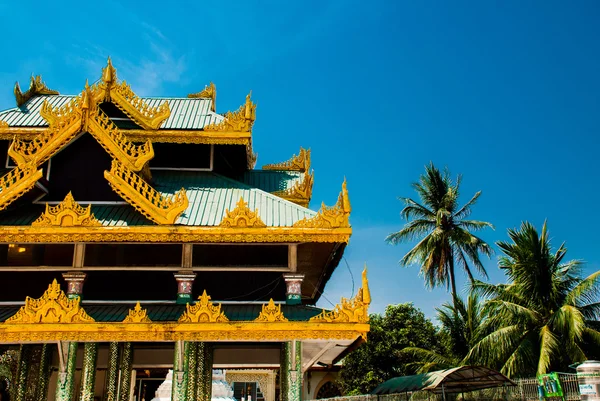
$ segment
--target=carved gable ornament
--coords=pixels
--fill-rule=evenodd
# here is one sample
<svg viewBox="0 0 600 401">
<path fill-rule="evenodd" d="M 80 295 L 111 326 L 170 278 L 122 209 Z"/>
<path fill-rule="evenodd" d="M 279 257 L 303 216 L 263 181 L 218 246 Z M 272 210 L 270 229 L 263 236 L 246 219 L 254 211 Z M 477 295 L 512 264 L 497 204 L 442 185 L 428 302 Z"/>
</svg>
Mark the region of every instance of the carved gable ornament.
<svg viewBox="0 0 600 401">
<path fill-rule="evenodd" d="M 204 290 L 203 294 L 198 298 L 198 302 L 194 305 L 186 304 L 186 310 L 177 322 L 182 323 L 189 323 L 228 322 L 229 320 L 221 310 L 221 305 L 216 305 L 211 302 L 211 297 L 207 295 L 206 290 Z"/>
<path fill-rule="evenodd" d="M 230 211 L 226 208 L 226 215 L 223 219 L 220 224 L 221 227 L 236 228 L 259 227 L 266 227 L 266 225 L 258 215 L 258 208 L 253 213 L 250 209 L 241 196 L 237 204 L 236 208 Z"/>
<path fill-rule="evenodd" d="M 310 149 L 305 149 L 301 147 L 298 155 L 294 154 L 290 160 L 280 163 L 264 165 L 262 169 L 265 170 L 288 171 L 292 171 L 307 172 L 310 168 L 311 162 L 310 153 Z"/>
<path fill-rule="evenodd" d="M 152 322 L 147 315 L 147 310 L 141 308 L 139 300 L 134 308 L 135 309 L 130 309 L 127 317 L 123 321 L 123 323 L 150 323 Z"/>
<path fill-rule="evenodd" d="M 281 305 L 275 305 L 273 299 L 270 299 L 269 303 L 262 306 L 262 310 L 255 322 L 286 322 L 289 320 L 284 317 L 283 313 L 281 310 Z"/>
<path fill-rule="evenodd" d="M 70 191 L 63 201 L 59 204 L 55 206 L 46 205 L 46 210 L 37 220 L 32 223 L 32 226 L 42 227 L 57 226 L 66 227 L 83 226 L 92 227 L 103 226 L 94 216 L 91 212 L 91 204 L 84 208 L 76 202 Z"/>
<path fill-rule="evenodd" d="M 16 314 L 6 320 L 5 324 L 53 323 L 93 323 L 94 319 L 90 317 L 80 305 L 80 298 L 69 299 L 66 295 L 60 288 L 60 286 L 55 279 L 49 286 L 45 293 L 38 299 L 27 297 L 25 303 Z"/>
<path fill-rule="evenodd" d="M 340 193 L 337 204 L 329 208 L 323 203 L 317 215 L 311 218 L 305 218 L 294 223 L 293 227 L 308 228 L 346 228 L 350 227 L 349 219 L 351 208 L 347 188 L 346 180 L 344 180 L 341 193 Z"/>
</svg>

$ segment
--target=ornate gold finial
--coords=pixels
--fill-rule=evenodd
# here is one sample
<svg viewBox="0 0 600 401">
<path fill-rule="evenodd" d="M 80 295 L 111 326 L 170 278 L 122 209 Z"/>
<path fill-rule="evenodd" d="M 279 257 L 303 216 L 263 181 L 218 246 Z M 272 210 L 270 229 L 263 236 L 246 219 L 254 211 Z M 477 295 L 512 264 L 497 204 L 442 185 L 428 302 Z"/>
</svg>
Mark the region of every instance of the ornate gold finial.
<svg viewBox="0 0 600 401">
<path fill-rule="evenodd" d="M 369 321 L 368 308 L 371 302 L 370 293 L 368 285 L 366 264 L 362 274 L 363 288 L 360 288 L 355 298 L 349 300 L 345 298 L 341 298 L 341 303 L 336 305 L 332 311 L 323 310 L 322 313 L 310 319 L 311 322 L 332 323 L 366 323 Z"/>
<path fill-rule="evenodd" d="M 26 297 L 25 303 L 15 315 L 6 320 L 5 324 L 42 323 L 91 323 L 95 321 L 80 306 L 80 298 L 69 299 L 61 289 L 55 278 L 41 298 L 37 299 Z"/>
<path fill-rule="evenodd" d="M 311 218 L 305 218 L 293 224 L 294 227 L 311 228 L 345 228 L 350 227 L 349 220 L 351 209 L 346 183 L 346 179 L 344 179 L 341 192 L 338 198 L 337 204 L 329 208 L 323 203 L 317 215 Z"/>
<path fill-rule="evenodd" d="M 30 99 L 35 96 L 40 95 L 59 95 L 59 92 L 54 90 L 49 89 L 43 81 L 41 75 L 31 76 L 29 89 L 26 92 L 22 93 L 20 86 L 18 82 L 15 83 L 14 92 L 16 100 L 17 106 L 19 107 L 26 103 Z"/>
<path fill-rule="evenodd" d="M 284 317 L 283 313 L 281 310 L 281 305 L 275 305 L 273 299 L 271 298 L 268 304 L 262 306 L 262 310 L 258 317 L 255 320 L 255 322 L 286 322 L 289 320 Z"/>
<path fill-rule="evenodd" d="M 262 227 L 266 227 L 266 225 L 258 215 L 258 208 L 253 213 L 241 196 L 236 207 L 232 211 L 226 210 L 226 215 L 221 222 L 219 226 L 223 227 L 234 228 Z"/>
<path fill-rule="evenodd" d="M 107 66 L 102 69 L 102 80 L 104 84 L 108 87 L 109 87 L 117 82 L 117 74 L 116 69 L 113 67 L 110 55 L 107 60 Z"/>
<path fill-rule="evenodd" d="M 51 206 L 47 204 L 45 212 L 36 220 L 32 224 L 32 226 L 43 227 L 59 226 L 64 227 L 84 226 L 93 227 L 102 226 L 102 225 L 91 212 L 91 204 L 84 208 L 76 202 L 73 197 L 71 192 L 69 192 L 63 201 L 56 206 Z"/>
<path fill-rule="evenodd" d="M 253 103 L 251 99 L 251 93 L 246 97 L 246 101 L 236 112 L 228 112 L 223 115 L 224 119 L 219 123 L 206 125 L 203 129 L 206 131 L 233 132 L 251 132 L 253 124 L 255 120 L 256 110 L 256 104 Z"/>
<path fill-rule="evenodd" d="M 207 98 L 211 99 L 212 103 L 211 104 L 211 110 L 216 113 L 216 86 L 213 82 L 209 82 L 211 83 L 207 86 L 201 91 L 197 93 L 192 93 L 187 96 L 189 98 Z"/>
<path fill-rule="evenodd" d="M 150 323 L 152 322 L 147 315 L 147 310 L 141 308 L 139 300 L 134 308 L 135 309 L 130 309 L 127 317 L 123 321 L 123 323 Z"/>
<path fill-rule="evenodd" d="M 256 105 L 252 102 L 251 97 L 252 92 L 251 90 L 247 96 L 246 95 L 245 110 L 245 117 L 247 120 L 254 121 L 255 119 Z"/>
<path fill-rule="evenodd" d="M 228 322 L 229 320 L 221 310 L 221 305 L 214 305 L 211 301 L 211 297 L 207 295 L 206 290 L 204 290 L 202 295 L 198 298 L 199 302 L 191 306 L 187 303 L 186 310 L 178 320 L 179 323 L 194 323 L 217 322 Z"/>
<path fill-rule="evenodd" d="M 310 149 L 305 149 L 301 147 L 298 155 L 293 154 L 292 158 L 287 161 L 279 163 L 263 165 L 262 170 L 293 171 L 307 172 L 310 168 L 311 164 L 310 152 L 311 153 Z"/>
</svg>

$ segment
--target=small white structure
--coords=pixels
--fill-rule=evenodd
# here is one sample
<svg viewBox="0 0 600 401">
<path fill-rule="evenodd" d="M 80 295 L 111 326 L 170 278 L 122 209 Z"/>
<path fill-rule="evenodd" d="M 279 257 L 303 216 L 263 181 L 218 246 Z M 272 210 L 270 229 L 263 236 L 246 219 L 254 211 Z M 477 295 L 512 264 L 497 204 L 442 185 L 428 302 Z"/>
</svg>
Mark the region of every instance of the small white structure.
<svg viewBox="0 0 600 401">
<path fill-rule="evenodd" d="M 225 380 L 225 370 L 213 370 L 212 383 L 212 394 L 211 401 L 237 401 L 233 396 L 233 390 L 229 384 Z M 169 370 L 165 380 L 158 388 L 152 401 L 171 401 L 172 382 L 173 376 L 173 371 Z"/>
</svg>

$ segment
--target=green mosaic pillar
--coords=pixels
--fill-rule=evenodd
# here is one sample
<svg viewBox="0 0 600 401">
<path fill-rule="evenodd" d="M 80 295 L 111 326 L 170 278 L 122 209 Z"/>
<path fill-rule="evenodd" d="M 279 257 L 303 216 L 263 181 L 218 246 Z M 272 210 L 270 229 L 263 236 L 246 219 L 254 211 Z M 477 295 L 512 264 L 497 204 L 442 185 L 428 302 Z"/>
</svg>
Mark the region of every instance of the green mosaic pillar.
<svg viewBox="0 0 600 401">
<path fill-rule="evenodd" d="M 109 345 L 109 350 L 108 363 L 106 377 L 106 384 L 105 401 L 117 401 L 118 376 L 119 356 L 119 342 L 111 342 Z"/>
<path fill-rule="evenodd" d="M 187 401 L 195 401 L 197 392 L 196 388 L 198 384 L 197 381 L 197 358 L 198 344 L 195 342 L 187 342 L 188 348 L 187 357 L 188 361 L 187 372 Z"/>
<path fill-rule="evenodd" d="M 98 348 L 98 343 L 92 342 L 84 344 L 83 366 L 80 389 L 81 388 L 79 401 L 94 401 L 95 385 L 96 368 Z"/>
<path fill-rule="evenodd" d="M 301 341 L 291 341 L 283 343 L 282 356 L 280 378 L 281 376 L 281 397 L 282 401 L 301 401 L 302 397 L 302 384 L 301 345 Z"/>
<path fill-rule="evenodd" d="M 76 362 L 78 343 L 76 342 L 70 342 L 61 344 L 68 347 L 67 356 L 67 360 L 65 361 L 66 367 L 65 371 L 59 370 L 55 401 L 73 401 L 74 399 L 75 376 L 76 366 Z M 60 348 L 58 352 L 61 352 Z"/>
<path fill-rule="evenodd" d="M 204 342 L 199 342 L 197 345 L 197 376 L 196 401 L 211 401 L 212 383 L 212 359 L 213 353 L 212 346 Z"/>
<path fill-rule="evenodd" d="M 27 389 L 28 384 L 27 379 L 29 372 L 30 364 L 31 366 L 32 346 L 30 345 L 21 345 L 17 364 L 16 381 L 16 394 L 15 401 L 25 401 L 25 396 Z"/>
<path fill-rule="evenodd" d="M 187 380 L 187 374 L 186 369 L 189 361 L 187 361 L 187 353 L 189 349 L 188 345 L 182 341 L 176 341 L 175 346 L 173 367 L 172 392 L 171 401 L 186 401 Z"/>
<path fill-rule="evenodd" d="M 133 350 L 131 342 L 124 342 L 123 345 L 121 361 L 120 368 L 120 381 L 119 386 L 118 397 L 119 401 L 129 401 L 130 395 L 131 384 L 132 374 Z"/>
<path fill-rule="evenodd" d="M 49 382 L 51 373 L 50 362 L 52 351 L 51 353 L 50 344 L 43 344 L 41 349 L 40 362 L 38 372 L 38 384 L 36 392 L 35 401 L 46 401 L 47 399 Z"/>
</svg>

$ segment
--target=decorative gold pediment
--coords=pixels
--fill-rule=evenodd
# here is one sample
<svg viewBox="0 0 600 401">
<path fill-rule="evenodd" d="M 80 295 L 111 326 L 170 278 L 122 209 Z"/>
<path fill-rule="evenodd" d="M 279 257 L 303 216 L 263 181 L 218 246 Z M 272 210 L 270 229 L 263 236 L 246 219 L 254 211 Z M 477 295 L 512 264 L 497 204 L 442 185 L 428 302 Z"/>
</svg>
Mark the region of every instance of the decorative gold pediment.
<svg viewBox="0 0 600 401">
<path fill-rule="evenodd" d="M 59 92 L 54 90 L 49 89 L 43 81 L 41 75 L 36 76 L 32 76 L 30 79 L 30 85 L 28 90 L 23 93 L 18 82 L 15 83 L 14 92 L 16 100 L 17 106 L 19 107 L 26 103 L 30 99 L 35 96 L 40 95 L 59 95 Z"/>
<path fill-rule="evenodd" d="M 339 196 L 338 201 L 333 207 L 328 207 L 323 203 L 320 210 L 315 217 L 303 219 L 294 223 L 293 227 L 308 228 L 345 228 L 350 227 L 349 220 L 349 216 L 351 211 L 351 207 L 348 195 L 346 179 L 343 181 L 342 190 Z"/>
<path fill-rule="evenodd" d="M 371 302 L 370 293 L 367 276 L 367 269 L 366 265 L 362 273 L 362 287 L 358 292 L 355 298 L 349 300 L 343 297 L 340 304 L 336 305 L 332 311 L 325 311 L 309 320 L 310 322 L 331 323 L 366 323 L 369 321 L 368 308 Z"/>
<path fill-rule="evenodd" d="M 211 297 L 207 295 L 206 290 L 204 290 L 202 295 L 198 299 L 198 301 L 194 305 L 186 304 L 186 310 L 177 322 L 182 323 L 222 322 L 228 322 L 229 320 L 221 310 L 221 304 L 216 305 L 211 302 Z"/>
<path fill-rule="evenodd" d="M 147 315 L 147 310 L 141 308 L 139 300 L 134 308 L 135 309 L 130 309 L 127 317 L 123 321 L 123 323 L 150 323 L 152 322 Z"/>
<path fill-rule="evenodd" d="M 211 104 L 211 109 L 214 113 L 216 110 L 216 86 L 213 82 L 209 82 L 211 83 L 207 86 L 201 91 L 197 93 L 188 94 L 187 98 L 207 98 L 211 99 L 212 103 Z"/>
<path fill-rule="evenodd" d="M 236 207 L 232 211 L 226 210 L 226 215 L 218 226 L 224 227 L 233 228 L 263 227 L 267 227 L 258 215 L 258 208 L 253 213 L 250 209 L 241 196 Z"/>
<path fill-rule="evenodd" d="M 282 163 L 268 164 L 262 167 L 263 170 L 292 171 L 307 172 L 310 168 L 311 164 L 310 149 L 305 149 L 301 147 L 298 155 L 293 155 L 291 159 Z"/>
<path fill-rule="evenodd" d="M 27 297 L 24 304 L 15 315 L 6 320 L 5 324 L 44 323 L 93 323 L 94 319 L 90 317 L 80 305 L 80 298 L 69 299 L 66 295 L 60 288 L 60 286 L 55 279 L 49 286 L 45 293 L 38 299 Z"/>
<path fill-rule="evenodd" d="M 251 101 L 251 93 L 247 95 L 245 104 L 241 106 L 237 111 L 225 113 L 223 121 L 219 123 L 208 125 L 204 127 L 204 131 L 236 132 L 250 132 L 256 116 L 256 105 Z"/>
<path fill-rule="evenodd" d="M 281 305 L 276 305 L 271 297 L 268 304 L 262 306 L 262 310 L 258 317 L 255 320 L 255 322 L 286 322 L 289 320 L 284 317 L 283 313 L 281 310 Z"/>
<path fill-rule="evenodd" d="M 102 225 L 91 212 L 91 205 L 84 207 L 78 204 L 74 199 L 71 192 L 69 192 L 63 201 L 59 204 L 55 206 L 46 205 L 46 210 L 39 218 L 32 223 L 32 226 L 44 227 L 57 226 L 68 227 L 81 226 L 94 227 Z"/>
<path fill-rule="evenodd" d="M 292 187 L 282 191 L 273 192 L 273 194 L 300 205 L 300 206 L 307 207 L 309 203 L 312 196 L 312 191 L 314 180 L 314 172 L 309 173 L 305 172 L 301 181 L 297 181 Z"/>
</svg>

